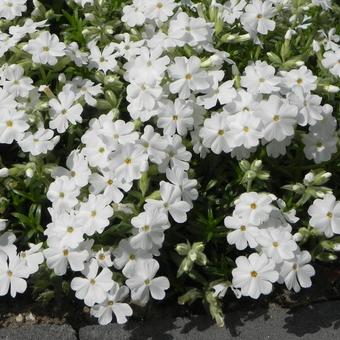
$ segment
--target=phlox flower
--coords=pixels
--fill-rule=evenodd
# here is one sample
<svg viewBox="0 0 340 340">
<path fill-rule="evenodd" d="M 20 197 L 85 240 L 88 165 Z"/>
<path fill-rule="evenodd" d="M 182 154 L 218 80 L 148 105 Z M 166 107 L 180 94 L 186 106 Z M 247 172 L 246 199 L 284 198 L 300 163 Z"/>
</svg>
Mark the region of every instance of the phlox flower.
<svg viewBox="0 0 340 340">
<path fill-rule="evenodd" d="M 27 123 L 27 117 L 24 111 L 18 111 L 14 109 L 13 111 L 6 111 L 8 110 L 1 111 L 1 103 L 0 105 L 0 143 L 11 144 L 14 140 L 19 141 L 24 137 L 24 132 L 30 127 Z M 0 101 L 1 99 L 1 92 L 0 94 Z"/>
<path fill-rule="evenodd" d="M 61 42 L 56 34 L 51 34 L 47 31 L 42 31 L 37 38 L 29 40 L 28 44 L 23 47 L 23 50 L 31 54 L 33 62 L 39 64 L 48 64 L 52 66 L 56 65 L 58 60 L 57 57 L 61 57 L 65 55 L 65 44 Z"/>
<path fill-rule="evenodd" d="M 165 295 L 165 291 L 170 287 L 169 280 L 163 276 L 159 277 L 155 277 L 156 274 L 159 268 L 159 265 L 157 261 L 153 259 L 148 260 L 139 261 L 135 269 L 135 273 L 126 280 L 126 285 L 130 288 L 131 292 L 131 299 L 143 306 L 147 303 L 151 294 L 152 298 L 158 300 L 164 299 Z"/>
<path fill-rule="evenodd" d="M 112 279 L 112 272 L 107 268 L 103 268 L 99 274 L 98 273 L 99 266 L 96 260 L 92 260 L 89 264 L 86 265 L 82 273 L 86 277 L 76 277 L 72 279 L 71 284 L 71 288 L 76 292 L 75 295 L 78 299 L 84 300 L 85 304 L 91 307 L 96 303 L 103 303 L 107 296 L 107 292 L 113 287 L 114 283 Z"/>
<path fill-rule="evenodd" d="M 75 94 L 70 91 L 63 91 L 58 94 L 58 99 L 52 98 L 49 102 L 50 110 L 50 114 L 52 119 L 49 124 L 50 129 L 56 129 L 60 133 L 65 132 L 68 127 L 70 123 L 74 125 L 78 122 L 82 122 L 81 114 L 83 110 L 82 106 L 78 103 L 75 103 Z"/>
<path fill-rule="evenodd" d="M 232 270 L 232 274 L 233 278 L 232 283 L 235 288 L 240 288 L 242 296 L 249 296 L 252 298 L 257 299 L 261 294 L 268 295 L 272 290 L 272 284 L 278 280 L 279 276 L 278 272 L 275 269 L 275 262 L 267 257 L 265 254 L 260 255 L 256 253 L 252 253 L 248 258 L 244 256 L 239 256 L 236 260 L 236 265 L 237 267 Z"/>
<path fill-rule="evenodd" d="M 312 286 L 311 277 L 315 275 L 315 271 L 313 267 L 309 263 L 311 260 L 311 254 L 307 251 L 302 251 L 297 253 L 294 259 L 288 261 L 284 261 L 281 267 L 280 272 L 280 277 L 279 282 L 284 282 L 289 290 L 293 290 L 298 293 L 302 288 L 308 288 Z"/>
<path fill-rule="evenodd" d="M 140 249 L 149 250 L 153 248 L 153 246 L 161 247 L 164 240 L 164 231 L 170 227 L 169 222 L 167 216 L 163 213 L 156 209 L 149 209 L 134 217 L 131 219 L 131 223 L 134 228 L 136 228 L 136 231 L 129 241 L 132 247 Z"/>
<path fill-rule="evenodd" d="M 160 181 L 160 193 L 161 199 L 159 200 L 150 199 L 146 199 L 146 203 L 144 206 L 144 210 L 154 209 L 158 209 L 162 212 L 169 213 L 174 220 L 178 223 L 184 223 L 187 219 L 187 212 L 191 209 L 190 204 L 186 202 L 181 200 L 181 191 L 179 187 L 164 181 Z"/>
<path fill-rule="evenodd" d="M 332 194 L 327 194 L 321 199 L 315 199 L 312 205 L 308 208 L 308 213 L 311 217 L 310 222 L 309 222 L 311 226 L 318 229 L 325 234 L 326 237 L 331 237 L 335 234 L 340 234 L 340 202 L 336 200 L 335 196 Z"/>
<path fill-rule="evenodd" d="M 126 303 L 121 303 L 127 296 L 130 290 L 125 286 L 119 287 L 118 283 L 114 282 L 113 286 L 107 294 L 105 301 L 100 304 L 95 304 L 91 309 L 91 315 L 97 317 L 100 325 L 106 325 L 112 321 L 112 314 L 114 314 L 116 318 L 118 324 L 126 323 L 127 319 L 127 316 L 131 316 L 133 312 L 130 306 Z"/>
</svg>

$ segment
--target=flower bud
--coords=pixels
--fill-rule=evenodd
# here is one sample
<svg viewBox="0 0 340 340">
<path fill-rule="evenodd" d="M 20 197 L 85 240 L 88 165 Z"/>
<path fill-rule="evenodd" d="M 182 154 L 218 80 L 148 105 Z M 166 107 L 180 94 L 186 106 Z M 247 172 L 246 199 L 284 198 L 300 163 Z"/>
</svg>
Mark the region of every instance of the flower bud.
<svg viewBox="0 0 340 340">
<path fill-rule="evenodd" d="M 9 173 L 9 169 L 5 167 L 3 168 L 1 168 L 0 171 L 0 178 L 8 177 Z"/>
</svg>

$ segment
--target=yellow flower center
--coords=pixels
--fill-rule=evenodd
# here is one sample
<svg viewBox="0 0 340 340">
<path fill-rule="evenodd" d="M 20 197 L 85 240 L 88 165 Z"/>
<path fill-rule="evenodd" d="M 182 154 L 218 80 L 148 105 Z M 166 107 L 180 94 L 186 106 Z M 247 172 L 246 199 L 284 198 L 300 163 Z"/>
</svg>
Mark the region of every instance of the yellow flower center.
<svg viewBox="0 0 340 340">
<path fill-rule="evenodd" d="M 252 208 L 250 209 L 256 209 L 257 207 L 256 203 L 251 203 L 250 207 Z"/>
<path fill-rule="evenodd" d="M 251 277 L 256 278 L 258 274 L 256 271 L 253 271 L 250 273 Z"/>
<path fill-rule="evenodd" d="M 13 127 L 13 121 L 9 120 L 7 121 L 6 122 L 6 126 L 10 128 Z"/>
<path fill-rule="evenodd" d="M 186 80 L 191 80 L 192 79 L 192 75 L 190 74 L 186 74 L 185 77 Z"/>
<path fill-rule="evenodd" d="M 126 158 L 124 162 L 128 165 L 130 165 L 132 161 L 130 158 L 127 158 L 127 160 Z"/>
</svg>

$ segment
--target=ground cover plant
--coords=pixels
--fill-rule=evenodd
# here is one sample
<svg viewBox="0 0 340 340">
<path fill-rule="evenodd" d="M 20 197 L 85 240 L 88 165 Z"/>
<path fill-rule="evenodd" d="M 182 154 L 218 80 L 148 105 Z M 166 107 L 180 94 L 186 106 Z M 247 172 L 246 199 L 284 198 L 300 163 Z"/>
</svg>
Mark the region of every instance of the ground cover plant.
<svg viewBox="0 0 340 340">
<path fill-rule="evenodd" d="M 74 296 L 83 301 L 100 324 L 127 322 L 136 306 L 145 306 L 153 300 L 162 300 L 168 295 L 177 296 L 179 304 L 190 304 L 200 299 L 219 326 L 223 325 L 222 301 L 232 294 L 238 298 L 268 296 L 279 284 L 296 292 L 311 286 L 315 272 L 313 263 L 335 261 L 340 247 L 340 227 L 338 126 L 340 90 L 340 5 L 330 0 L 177 1 L 173 0 L 78 0 L 60 1 L 0 0 L 0 295 L 15 297 L 30 288 L 34 297 L 43 304 Z"/>
</svg>

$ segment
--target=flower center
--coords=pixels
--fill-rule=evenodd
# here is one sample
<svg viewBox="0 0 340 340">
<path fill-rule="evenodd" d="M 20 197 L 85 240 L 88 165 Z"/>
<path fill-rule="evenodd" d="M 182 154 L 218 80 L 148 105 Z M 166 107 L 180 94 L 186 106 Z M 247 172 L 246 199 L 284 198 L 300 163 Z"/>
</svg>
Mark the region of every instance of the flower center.
<svg viewBox="0 0 340 340">
<path fill-rule="evenodd" d="M 250 207 L 252 208 L 250 209 L 254 209 L 253 210 L 257 208 L 257 207 L 256 203 L 251 203 Z"/>
<path fill-rule="evenodd" d="M 11 277 L 13 276 L 13 272 L 9 270 L 8 272 L 7 270 L 7 274 L 10 278 Z"/>
<path fill-rule="evenodd" d="M 76 176 L 76 172 L 75 171 L 71 171 L 70 173 L 71 177 L 75 177 Z"/>
<path fill-rule="evenodd" d="M 178 116 L 177 115 L 173 115 L 172 118 L 173 121 L 177 121 L 178 120 Z"/>
<path fill-rule="evenodd" d="M 279 243 L 275 241 L 275 242 L 272 243 L 273 247 L 276 248 L 279 246 Z"/>
<path fill-rule="evenodd" d="M 108 185 L 112 185 L 113 184 L 113 180 L 111 179 L 110 178 L 107 182 Z"/>
<path fill-rule="evenodd" d="M 13 121 L 9 120 L 7 121 L 6 122 L 6 126 L 10 128 L 13 127 Z"/>
<path fill-rule="evenodd" d="M 242 232 L 246 231 L 246 228 L 243 224 L 240 228 L 240 229 Z"/>
<path fill-rule="evenodd" d="M 262 19 L 263 17 L 263 15 L 261 14 L 259 14 L 255 17 L 258 19 Z"/>
<path fill-rule="evenodd" d="M 276 122 L 278 122 L 280 120 L 280 116 L 278 115 L 274 115 L 273 117 L 273 121 Z"/>
<path fill-rule="evenodd" d="M 126 158 L 128 159 L 124 159 L 126 160 L 124 162 L 128 165 L 132 163 L 130 162 L 132 162 L 130 158 Z"/>
<path fill-rule="evenodd" d="M 108 306 L 111 306 L 115 303 L 111 300 L 109 300 L 107 303 Z"/>
<path fill-rule="evenodd" d="M 297 264 L 295 262 L 292 267 L 294 269 L 292 270 L 297 270 Z"/>
<path fill-rule="evenodd" d="M 133 254 L 130 254 L 129 259 L 130 260 L 135 260 L 136 258 L 137 257 Z"/>
<path fill-rule="evenodd" d="M 63 254 L 65 257 L 69 255 L 69 252 L 66 248 L 64 251 L 63 249 Z"/>
<path fill-rule="evenodd" d="M 259 81 L 261 83 L 265 82 L 265 78 L 260 78 Z"/>
<path fill-rule="evenodd" d="M 49 51 L 49 47 L 48 46 L 44 46 L 42 50 L 45 52 L 48 52 Z"/>
<path fill-rule="evenodd" d="M 251 277 L 256 278 L 258 274 L 256 271 L 253 271 L 250 273 Z"/>
<path fill-rule="evenodd" d="M 95 217 L 97 213 L 94 209 L 92 212 L 91 210 L 91 217 Z"/>
<path fill-rule="evenodd" d="M 223 134 L 224 136 L 224 130 L 220 129 L 222 130 L 218 130 L 218 135 L 222 136 Z"/>
<path fill-rule="evenodd" d="M 62 115 L 65 115 L 67 112 L 66 108 L 65 110 L 64 108 L 61 112 Z"/>
<path fill-rule="evenodd" d="M 158 2 L 156 6 L 159 10 L 160 9 L 163 7 L 163 4 L 160 2 Z"/>
<path fill-rule="evenodd" d="M 333 213 L 331 212 L 327 212 L 326 216 L 330 219 L 333 217 Z"/>
<path fill-rule="evenodd" d="M 300 85 L 301 84 L 303 83 L 303 80 L 300 78 L 299 77 L 296 81 L 296 83 Z"/>
<path fill-rule="evenodd" d="M 103 261 L 104 259 L 105 261 L 105 256 L 102 252 L 99 256 L 99 260 Z"/>
<path fill-rule="evenodd" d="M 142 228 L 144 232 L 146 232 L 150 231 L 150 226 L 148 225 L 144 225 L 146 226 L 142 226 L 144 227 Z"/>
<path fill-rule="evenodd" d="M 245 133 L 249 132 L 249 126 L 248 128 L 247 126 L 243 128 L 243 130 Z"/>
<path fill-rule="evenodd" d="M 96 282 L 95 279 L 91 279 L 90 282 L 91 285 L 95 285 Z"/>
<path fill-rule="evenodd" d="M 189 73 L 190 74 L 186 74 L 185 77 L 186 80 L 191 80 L 192 79 L 192 75 Z"/>
<path fill-rule="evenodd" d="M 147 278 L 144 282 L 145 285 L 149 285 L 150 284 L 150 280 L 148 279 Z"/>
<path fill-rule="evenodd" d="M 105 152 L 105 148 L 103 147 L 101 147 L 98 149 L 99 153 L 104 153 Z"/>
<path fill-rule="evenodd" d="M 73 233 L 74 229 L 72 226 L 69 226 L 67 229 L 68 234 L 69 233 Z"/>
<path fill-rule="evenodd" d="M 64 192 L 60 192 L 59 194 L 59 198 L 64 198 L 65 196 Z"/>
</svg>

